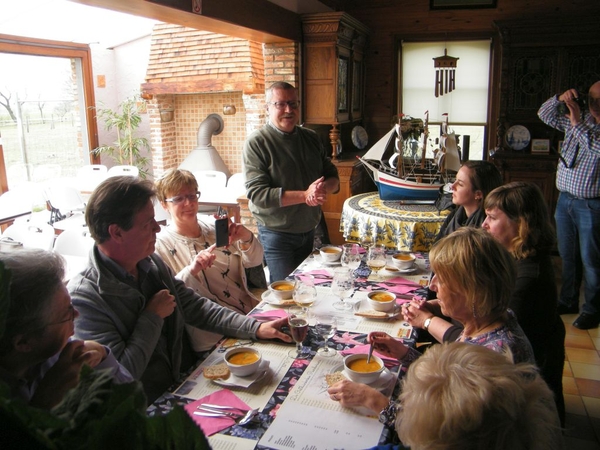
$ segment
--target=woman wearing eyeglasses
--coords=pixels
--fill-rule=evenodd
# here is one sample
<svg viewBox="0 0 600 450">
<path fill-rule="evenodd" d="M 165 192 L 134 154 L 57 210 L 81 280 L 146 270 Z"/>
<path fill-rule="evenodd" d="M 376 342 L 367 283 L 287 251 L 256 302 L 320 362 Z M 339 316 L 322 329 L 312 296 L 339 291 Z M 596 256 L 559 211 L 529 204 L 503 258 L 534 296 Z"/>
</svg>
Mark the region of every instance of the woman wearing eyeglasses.
<svg viewBox="0 0 600 450">
<path fill-rule="evenodd" d="M 65 272 L 62 258 L 58 254 L 36 249 L 22 249 L 18 251 L 0 253 L 0 261 L 11 273 L 9 298 L 0 311 L 0 316 L 5 319 L 5 329 L 0 338 L 0 382 L 8 386 L 11 398 L 19 398 L 33 406 L 48 410 L 58 404 L 69 390 L 77 386 L 82 366 L 87 365 L 97 370 L 110 368 L 117 383 L 134 381 L 128 371 L 119 364 L 108 348 L 96 342 L 71 339 L 74 332 L 74 320 L 79 314 L 72 306 L 70 296 L 63 282 Z M 2 277 L 0 287 L 4 289 L 7 278 Z"/>
<path fill-rule="evenodd" d="M 173 222 L 157 235 L 156 251 L 186 285 L 202 296 L 230 309 L 246 315 L 259 301 L 248 289 L 245 269 L 261 265 L 263 261 L 263 247 L 250 230 L 240 224 L 229 222 L 229 246 L 216 249 L 215 224 L 198 219 L 198 184 L 192 172 L 174 169 L 169 171 L 156 182 L 157 196 L 163 208 L 170 213 Z M 194 350 L 199 352 L 208 350 L 223 336 L 188 326 L 188 333 Z"/>
</svg>

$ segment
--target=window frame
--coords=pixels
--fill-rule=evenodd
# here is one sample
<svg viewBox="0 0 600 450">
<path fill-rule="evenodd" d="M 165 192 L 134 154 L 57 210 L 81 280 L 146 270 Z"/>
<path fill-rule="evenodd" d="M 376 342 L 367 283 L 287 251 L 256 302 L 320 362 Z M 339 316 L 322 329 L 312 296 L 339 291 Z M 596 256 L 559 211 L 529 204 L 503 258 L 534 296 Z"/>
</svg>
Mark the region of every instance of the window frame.
<svg viewBox="0 0 600 450">
<path fill-rule="evenodd" d="M 401 55 L 403 42 L 425 42 L 484 40 L 491 40 L 491 45 L 490 67 L 489 76 L 488 105 L 484 136 L 484 145 L 482 159 L 486 161 L 489 157 L 489 150 L 497 146 L 498 139 L 496 136 L 498 127 L 499 97 L 498 90 L 494 88 L 500 79 L 501 55 L 499 40 L 495 33 L 455 33 L 450 40 L 446 33 L 399 35 L 395 37 L 394 65 L 395 69 L 394 78 L 394 88 L 393 97 L 395 101 L 393 115 L 398 115 L 402 107 L 402 59 Z"/>
<path fill-rule="evenodd" d="M 98 136 L 97 123 L 95 117 L 95 101 L 92 66 L 91 49 L 85 44 L 30 38 L 0 34 L 0 53 L 6 53 L 63 58 L 75 58 L 81 60 L 82 76 L 86 123 L 89 144 L 88 152 L 90 164 L 99 164 L 99 158 L 91 153 L 92 149 L 98 147 Z M 0 195 L 8 190 L 8 183 L 3 150 L 0 142 Z"/>
</svg>

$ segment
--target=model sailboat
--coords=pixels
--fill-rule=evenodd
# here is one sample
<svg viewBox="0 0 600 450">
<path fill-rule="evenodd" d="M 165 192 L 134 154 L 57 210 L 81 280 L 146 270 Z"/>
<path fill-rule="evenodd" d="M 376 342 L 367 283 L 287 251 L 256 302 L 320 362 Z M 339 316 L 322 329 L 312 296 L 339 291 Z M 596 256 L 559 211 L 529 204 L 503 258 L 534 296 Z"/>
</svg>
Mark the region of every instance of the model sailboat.
<svg viewBox="0 0 600 450">
<path fill-rule="evenodd" d="M 365 155 L 358 159 L 372 172 L 372 177 L 379 190 L 380 198 L 384 200 L 434 200 L 438 197 L 440 187 L 451 181 L 460 167 L 460 157 L 455 133 L 448 133 L 447 114 L 442 125 L 442 135 L 440 141 L 440 147 L 434 151 L 434 158 L 425 158 L 428 135 L 428 113 L 427 111 L 422 134 L 422 142 L 420 155 L 415 150 L 416 140 L 405 143 L 402 133 L 402 125 L 407 121 L 416 119 L 401 119 L 388 133 L 369 149 Z"/>
</svg>

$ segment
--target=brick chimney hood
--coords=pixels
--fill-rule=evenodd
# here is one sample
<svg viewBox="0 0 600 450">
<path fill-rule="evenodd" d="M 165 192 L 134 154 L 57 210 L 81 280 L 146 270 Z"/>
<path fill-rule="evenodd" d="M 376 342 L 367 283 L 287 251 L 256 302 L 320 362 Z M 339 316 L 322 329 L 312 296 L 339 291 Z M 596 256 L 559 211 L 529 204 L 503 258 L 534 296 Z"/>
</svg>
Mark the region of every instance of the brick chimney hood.
<svg viewBox="0 0 600 450">
<path fill-rule="evenodd" d="M 240 91 L 246 94 L 264 93 L 264 63 L 261 43 L 249 41 L 242 39 L 184 27 L 172 24 L 157 24 L 153 29 L 149 62 L 145 81 L 140 88 L 146 94 L 184 94 Z"/>
</svg>

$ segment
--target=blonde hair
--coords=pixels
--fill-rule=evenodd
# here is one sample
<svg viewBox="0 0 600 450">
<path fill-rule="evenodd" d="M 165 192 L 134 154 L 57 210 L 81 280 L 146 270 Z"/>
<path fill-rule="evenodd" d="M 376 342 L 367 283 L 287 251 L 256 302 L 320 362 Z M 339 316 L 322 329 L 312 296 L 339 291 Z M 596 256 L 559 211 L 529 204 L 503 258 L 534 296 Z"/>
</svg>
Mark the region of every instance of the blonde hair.
<svg viewBox="0 0 600 450">
<path fill-rule="evenodd" d="M 396 424 L 396 429 L 403 444 L 414 450 L 476 450 L 480 449 L 499 450 L 555 450 L 564 448 L 558 417 L 552 393 L 537 371 L 536 367 L 528 363 L 514 364 L 503 355 L 485 347 L 466 343 L 457 342 L 435 345 L 411 365 L 404 380 Z"/>
<path fill-rule="evenodd" d="M 449 287 L 451 291 L 463 294 L 471 306 L 475 317 L 498 317 L 506 311 L 510 301 L 516 278 L 516 268 L 512 256 L 494 238 L 482 229 L 471 227 L 463 227 L 438 241 L 432 248 L 430 254 L 431 267 L 436 276 Z"/>
<path fill-rule="evenodd" d="M 168 198 L 178 193 L 182 188 L 190 188 L 196 192 L 198 189 L 198 184 L 193 174 L 189 170 L 169 169 L 160 179 L 155 182 L 158 200 L 162 203 Z"/>
<path fill-rule="evenodd" d="M 485 199 L 484 206 L 485 210 L 499 209 L 512 221 L 518 225 L 518 235 L 513 239 L 511 252 L 516 259 L 523 259 L 542 251 L 548 251 L 553 245 L 555 241 L 555 234 L 543 195 L 539 187 L 533 183 L 521 182 L 512 182 L 494 189 Z"/>
</svg>

